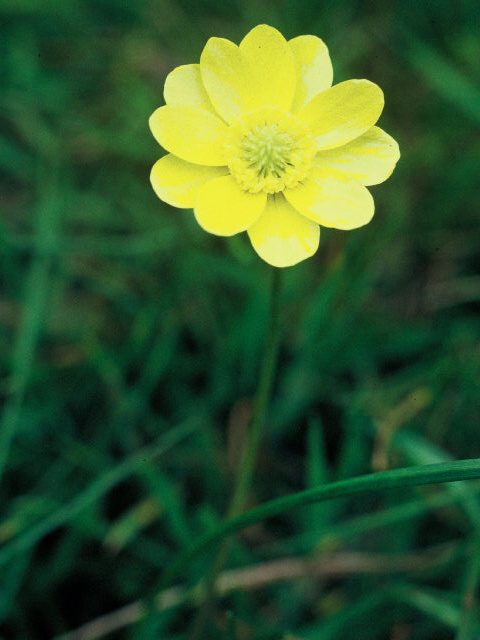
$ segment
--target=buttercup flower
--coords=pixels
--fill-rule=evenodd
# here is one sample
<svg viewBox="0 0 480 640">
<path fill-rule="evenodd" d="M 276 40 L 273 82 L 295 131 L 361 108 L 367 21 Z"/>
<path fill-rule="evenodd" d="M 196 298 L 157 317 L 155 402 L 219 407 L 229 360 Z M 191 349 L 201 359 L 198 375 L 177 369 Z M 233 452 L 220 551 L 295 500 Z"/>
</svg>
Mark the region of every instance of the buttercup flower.
<svg viewBox="0 0 480 640">
<path fill-rule="evenodd" d="M 287 42 L 279 31 L 267 25 L 259 25 L 250 31 L 238 46 L 226 39 L 214 37 L 209 39 L 201 54 L 200 63 L 177 67 L 166 78 L 164 90 L 165 105 L 154 111 L 149 122 L 154 137 L 169 153 L 156 162 L 151 171 L 151 184 L 160 199 L 178 208 L 193 208 L 196 220 L 203 229 L 213 234 L 227 236 L 246 231 L 255 250 L 266 262 L 278 267 L 291 266 L 313 255 L 319 246 L 320 225 L 347 230 L 369 223 L 374 213 L 374 201 L 366 186 L 380 183 L 389 177 L 400 155 L 396 141 L 376 125 L 385 101 L 380 87 L 367 80 L 348 80 L 332 87 L 333 71 L 327 47 L 318 37 L 310 35 L 299 36 Z"/>
</svg>

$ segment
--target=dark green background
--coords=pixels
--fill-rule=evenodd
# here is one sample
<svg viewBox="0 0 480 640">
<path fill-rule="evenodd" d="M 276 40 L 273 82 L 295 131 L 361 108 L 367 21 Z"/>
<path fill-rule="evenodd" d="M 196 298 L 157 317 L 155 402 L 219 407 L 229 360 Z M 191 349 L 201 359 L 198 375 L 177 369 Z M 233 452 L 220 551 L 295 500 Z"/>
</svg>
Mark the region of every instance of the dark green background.
<svg viewBox="0 0 480 640">
<path fill-rule="evenodd" d="M 149 169 L 162 152 L 147 129 L 148 116 L 161 104 L 164 79 L 174 66 L 197 61 L 208 36 L 223 36 L 237 42 L 256 24 L 266 22 L 289 38 L 306 33 L 318 35 L 329 45 L 336 81 L 365 77 L 382 86 L 387 102 L 379 124 L 399 141 L 402 157 L 390 180 L 372 189 L 377 208 L 372 223 L 356 231 L 323 230 L 320 249 L 312 259 L 283 272 L 284 339 L 267 433 L 261 451 L 250 505 L 326 481 L 390 467 L 480 456 L 480 273 L 480 4 L 474 0 L 401 2 L 212 0 L 133 1 L 111 0 L 0 0 L 0 389 L 2 409 L 0 420 L 0 639 L 50 639 L 142 597 L 157 583 L 163 566 L 183 546 L 219 521 L 226 508 L 241 439 L 249 419 L 266 328 L 269 269 L 253 252 L 246 237 L 217 238 L 201 231 L 190 212 L 172 208 L 157 199 L 148 181 Z M 288 581 L 231 595 L 221 602 L 217 638 L 278 639 L 289 633 L 306 640 L 474 640 L 480 629 L 463 596 L 467 592 L 476 607 L 479 522 L 478 483 L 415 489 L 312 507 L 256 526 L 238 538 L 229 566 L 257 566 L 283 558 L 323 558 L 331 574 Z M 184 638 L 193 609 L 184 607 L 158 617 L 140 632 L 137 624 L 117 630 L 108 638 Z M 149 450 L 170 430 L 188 424 L 195 430 L 163 457 L 152 457 Z M 203 555 L 183 578 L 193 583 L 207 570 L 210 554 Z"/>
</svg>

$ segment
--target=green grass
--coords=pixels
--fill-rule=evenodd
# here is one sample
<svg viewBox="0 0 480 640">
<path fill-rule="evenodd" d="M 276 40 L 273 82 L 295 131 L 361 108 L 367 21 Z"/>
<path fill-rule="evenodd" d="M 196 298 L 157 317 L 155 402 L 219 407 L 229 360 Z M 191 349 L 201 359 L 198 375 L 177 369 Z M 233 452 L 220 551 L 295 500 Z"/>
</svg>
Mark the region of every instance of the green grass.
<svg viewBox="0 0 480 640">
<path fill-rule="evenodd" d="M 480 286 L 479 179 L 480 153 L 480 6 L 475 1 L 390 3 L 186 0 L 123 2 L 119 0 L 0 0 L 0 640 L 51 640 L 95 621 L 80 638 L 187 640 L 199 593 L 193 589 L 211 565 L 212 548 L 196 553 L 175 582 L 182 590 L 175 606 L 143 616 L 167 569 L 191 543 L 218 532 L 232 491 L 242 438 L 250 419 L 267 324 L 269 268 L 255 256 L 245 237 L 216 238 L 201 231 L 190 212 L 174 209 L 157 199 L 148 181 L 149 168 L 162 153 L 147 128 L 148 117 L 162 102 L 163 79 L 174 66 L 197 61 L 206 39 L 215 34 L 238 42 L 254 24 L 268 22 L 290 37 L 309 32 L 323 38 L 329 47 L 337 81 L 363 76 L 381 85 L 387 102 L 379 124 L 398 140 L 403 156 L 389 182 L 372 188 L 377 212 L 371 224 L 352 233 L 323 229 L 320 249 L 313 258 L 283 273 L 283 338 L 272 403 L 249 503 L 255 525 L 238 532 L 223 578 L 225 586 L 210 633 L 211 639 L 474 640 L 480 636 L 479 580 L 480 490 L 476 480 L 348 495 L 267 515 L 258 505 L 322 485 L 384 470 L 480 457 Z M 281 578 L 294 565 L 301 573 Z"/>
</svg>

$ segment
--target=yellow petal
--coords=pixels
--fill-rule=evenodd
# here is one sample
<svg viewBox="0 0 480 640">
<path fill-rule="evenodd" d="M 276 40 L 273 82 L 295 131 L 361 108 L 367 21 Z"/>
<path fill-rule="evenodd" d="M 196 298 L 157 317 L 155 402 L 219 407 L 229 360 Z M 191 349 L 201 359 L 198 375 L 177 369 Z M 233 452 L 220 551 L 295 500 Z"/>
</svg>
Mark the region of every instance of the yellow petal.
<svg viewBox="0 0 480 640">
<path fill-rule="evenodd" d="M 193 208 L 197 194 L 201 186 L 210 179 L 228 174 L 227 167 L 210 167 L 189 163 L 171 154 L 167 154 L 156 162 L 152 168 L 150 178 L 153 189 L 159 198 L 173 206 L 183 208 Z"/>
<path fill-rule="evenodd" d="M 377 85 L 367 80 L 348 80 L 334 86 L 319 94 L 296 114 L 310 129 L 315 138 L 317 149 L 327 149 L 340 146 L 359 136 L 373 126 L 380 116 L 384 103 L 383 93 Z"/>
<path fill-rule="evenodd" d="M 319 166 L 330 166 L 340 170 L 365 185 L 373 185 L 381 183 L 390 176 L 400 156 L 399 148 L 397 142 L 379 127 L 373 126 L 367 132 L 343 146 L 334 149 L 321 151 L 316 157 L 315 163 Z"/>
<path fill-rule="evenodd" d="M 268 197 L 267 203 L 263 212 L 257 221 L 247 230 L 253 247 L 260 257 L 268 263 L 277 267 L 284 267 L 291 266 L 313 255 L 319 246 L 320 231 L 319 226 L 298 213 L 285 199 L 282 194 L 277 194 Z"/>
<path fill-rule="evenodd" d="M 216 116 L 205 110 L 190 106 L 180 105 L 167 105 L 157 109 L 151 116 L 149 122 L 152 133 L 158 142 L 168 151 L 182 159 L 193 163 L 211 166 L 219 166 L 226 165 L 226 160 L 224 154 L 224 141 L 227 130 L 226 125 Z"/>
<path fill-rule="evenodd" d="M 327 46 L 320 38 L 312 35 L 303 35 L 287 41 L 293 53 L 297 80 L 295 96 L 291 108 L 292 112 L 298 111 L 319 93 L 331 87 L 333 76 L 333 70 Z"/>
<path fill-rule="evenodd" d="M 372 196 L 366 188 L 357 181 L 341 172 L 331 168 L 323 168 L 315 167 L 308 178 L 296 187 L 284 191 L 285 196 L 295 209 L 308 218 L 324 226 L 347 230 L 356 228 L 367 224 L 374 215 L 374 204 Z"/>
<path fill-rule="evenodd" d="M 238 47 L 229 40 L 221 38 L 209 38 L 201 54 L 200 66 L 203 83 L 216 112 L 229 123 L 245 113 L 257 110 L 265 106 L 280 107 L 288 112 L 294 95 L 296 81 L 293 54 L 282 34 L 275 29 L 266 25 L 259 25 L 249 32 Z"/>
<path fill-rule="evenodd" d="M 212 105 L 202 81 L 199 64 L 190 64 L 177 67 L 167 75 L 164 87 L 164 94 L 165 102 L 169 105 L 187 105 L 200 108 L 215 113 Z"/>
<path fill-rule="evenodd" d="M 209 97 L 217 113 L 227 122 L 231 122 L 243 112 L 252 110 L 256 107 L 251 105 L 252 95 L 252 74 L 237 45 L 226 39 L 213 37 L 208 40 L 201 54 L 200 65 L 202 80 Z"/>
<path fill-rule="evenodd" d="M 245 230 L 257 220 L 265 206 L 267 195 L 263 192 L 253 194 L 242 190 L 232 176 L 228 175 L 210 180 L 199 189 L 194 208 L 194 212 L 198 223 L 204 230 L 217 235 L 230 236 Z"/>
<path fill-rule="evenodd" d="M 251 93 L 250 100 L 255 103 L 257 109 L 265 106 L 278 107 L 286 111 L 290 109 L 295 92 L 296 78 L 293 54 L 286 40 L 278 30 L 265 24 L 261 24 L 252 29 L 243 39 L 239 46 L 240 52 L 248 64 L 248 68 L 252 71 L 254 79 L 249 88 Z"/>
</svg>

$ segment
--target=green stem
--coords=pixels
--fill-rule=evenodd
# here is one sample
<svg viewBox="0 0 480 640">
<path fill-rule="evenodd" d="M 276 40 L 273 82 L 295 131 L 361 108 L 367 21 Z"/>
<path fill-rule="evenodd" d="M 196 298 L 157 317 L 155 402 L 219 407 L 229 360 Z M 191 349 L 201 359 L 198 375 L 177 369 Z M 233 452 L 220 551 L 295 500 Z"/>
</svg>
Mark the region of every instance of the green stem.
<svg viewBox="0 0 480 640">
<path fill-rule="evenodd" d="M 280 269 L 274 268 L 272 274 L 269 316 L 268 336 L 260 376 L 259 384 L 255 402 L 254 415 L 245 448 L 243 452 L 235 491 L 226 518 L 232 518 L 242 511 L 248 495 L 259 446 L 266 421 L 266 415 L 271 393 L 278 354 L 280 331 L 279 312 L 280 290 Z"/>
<path fill-rule="evenodd" d="M 266 416 L 272 388 L 278 355 L 280 332 L 279 312 L 280 290 L 280 269 L 272 268 L 268 334 L 260 375 L 254 410 L 254 415 L 242 455 L 239 472 L 234 493 L 227 512 L 227 521 L 241 513 L 249 494 L 253 472 L 266 420 Z M 193 624 L 191 640 L 200 640 L 203 636 L 206 625 L 213 612 L 215 601 L 215 585 L 219 574 L 227 561 L 233 538 L 227 537 L 221 543 L 216 554 L 208 575 L 205 586 L 205 597 Z"/>
</svg>

